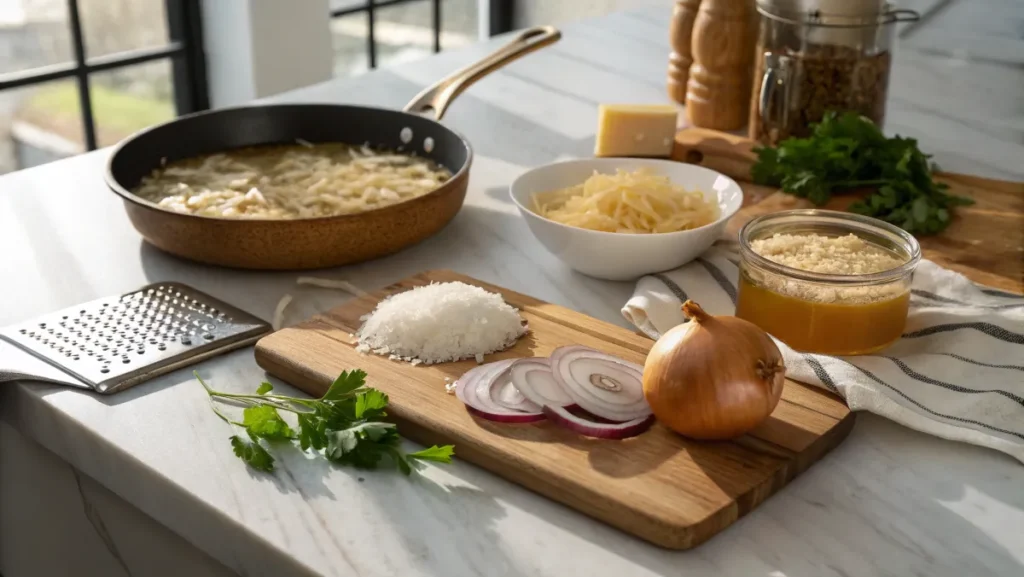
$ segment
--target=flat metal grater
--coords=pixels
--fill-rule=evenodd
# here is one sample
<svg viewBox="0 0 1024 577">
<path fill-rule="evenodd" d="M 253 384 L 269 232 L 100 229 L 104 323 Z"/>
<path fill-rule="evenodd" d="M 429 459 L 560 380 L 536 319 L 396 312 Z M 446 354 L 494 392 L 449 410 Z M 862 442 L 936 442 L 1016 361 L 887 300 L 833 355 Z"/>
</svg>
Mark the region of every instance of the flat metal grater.
<svg viewBox="0 0 1024 577">
<path fill-rule="evenodd" d="M 110 394 L 123 390 L 157 376 L 231 350 L 250 345 L 272 330 L 269 324 L 245 312 L 184 284 L 166 282 L 153 284 L 123 295 L 103 298 L 1 329 L 0 338 L 41 359 L 83 382 L 99 393 Z"/>
</svg>

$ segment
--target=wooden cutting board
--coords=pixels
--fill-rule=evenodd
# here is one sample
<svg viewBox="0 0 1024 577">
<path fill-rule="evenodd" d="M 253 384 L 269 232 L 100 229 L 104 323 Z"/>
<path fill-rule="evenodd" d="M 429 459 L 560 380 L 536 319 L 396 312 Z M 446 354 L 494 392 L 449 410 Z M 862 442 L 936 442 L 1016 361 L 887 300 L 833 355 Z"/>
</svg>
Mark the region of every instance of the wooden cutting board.
<svg viewBox="0 0 1024 577">
<path fill-rule="evenodd" d="M 976 201 L 974 205 L 956 208 L 951 225 L 940 234 L 918 237 L 924 257 L 967 276 L 976 282 L 1016 293 L 1024 293 L 1024 183 L 1001 181 L 953 173 L 939 173 L 938 179 L 949 184 L 951 193 L 971 197 Z M 750 183 L 750 169 L 756 157 L 752 150 L 754 143 L 745 138 L 710 130 L 690 128 L 678 133 L 672 157 L 677 160 L 699 164 L 723 173 L 737 180 L 745 192 L 744 208 L 730 221 L 727 231 L 729 238 L 735 239 L 740 228 L 749 220 L 763 214 L 797 208 L 813 208 L 812 202 L 770 188 Z M 860 197 L 855 193 L 835 197 L 821 208 L 843 210 Z"/>
<path fill-rule="evenodd" d="M 445 393 L 445 377 L 454 380 L 476 364 L 468 361 L 421 367 L 355 352 L 352 334 L 361 324 L 359 317 L 371 311 L 382 297 L 432 282 L 461 281 L 501 294 L 508 303 L 520 309 L 532 330 L 510 350 L 487 357 L 488 362 L 504 358 L 547 356 L 559 345 L 582 344 L 642 364 L 653 342 L 624 329 L 545 302 L 448 271 L 428 271 L 261 339 L 255 350 L 257 363 L 270 373 L 317 397 L 342 370 L 360 368 L 368 372 L 368 384 L 386 392 L 391 398 L 390 416 L 399 426 L 402 435 L 423 444 L 455 444 L 457 458 L 475 464 L 565 505 L 661 546 L 677 549 L 691 548 L 719 532 L 767 498 L 841 442 L 853 427 L 854 416 L 841 400 L 822 391 L 787 380 L 781 402 L 768 420 L 748 435 L 731 442 L 699 442 L 687 440 L 658 425 L 638 437 L 621 441 L 588 439 L 551 423 L 499 424 L 471 417 L 457 397 Z"/>
</svg>

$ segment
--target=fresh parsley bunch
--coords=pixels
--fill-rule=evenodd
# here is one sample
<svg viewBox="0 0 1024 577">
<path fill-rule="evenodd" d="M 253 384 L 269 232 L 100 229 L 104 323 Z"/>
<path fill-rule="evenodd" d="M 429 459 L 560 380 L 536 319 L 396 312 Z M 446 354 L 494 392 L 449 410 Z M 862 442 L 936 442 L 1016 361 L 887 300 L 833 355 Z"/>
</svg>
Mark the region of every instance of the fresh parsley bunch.
<svg viewBox="0 0 1024 577">
<path fill-rule="evenodd" d="M 375 468 L 386 454 L 404 474 L 411 473 L 410 459 L 450 463 L 455 450 L 451 445 L 435 446 L 413 453 L 404 453 L 400 446 L 401 440 L 394 424 L 383 421 L 388 400 L 386 393 L 365 386 L 366 372 L 359 370 L 342 372 L 320 399 L 308 399 L 272 394 L 273 386 L 267 382 L 262 383 L 255 394 L 234 394 L 212 390 L 199 376 L 195 375 L 210 397 L 213 410 L 224 421 L 245 429 L 248 440 L 237 435 L 229 437 L 235 454 L 253 468 L 268 472 L 274 471 L 274 458 L 263 444 L 297 443 L 303 452 L 313 450 L 333 462 L 363 468 Z M 241 422 L 229 418 L 216 405 L 218 398 L 246 405 Z M 279 410 L 297 415 L 298 431 L 294 430 L 282 417 Z"/>
<path fill-rule="evenodd" d="M 939 232 L 949 225 L 952 207 L 974 203 L 971 199 L 946 193 L 948 185 L 935 181 L 926 155 L 919 150 L 915 139 L 897 137 L 887 138 L 871 120 L 851 112 L 840 115 L 830 111 L 813 129 L 812 136 L 805 138 L 791 138 L 781 141 L 777 147 L 755 148 L 758 158 L 750 173 L 755 183 L 780 187 L 783 191 L 808 199 L 818 205 L 825 204 L 834 192 L 862 188 L 874 188 L 874 193 L 850 206 L 852 212 L 875 217 L 896 225 L 911 233 L 931 234 Z"/>
</svg>

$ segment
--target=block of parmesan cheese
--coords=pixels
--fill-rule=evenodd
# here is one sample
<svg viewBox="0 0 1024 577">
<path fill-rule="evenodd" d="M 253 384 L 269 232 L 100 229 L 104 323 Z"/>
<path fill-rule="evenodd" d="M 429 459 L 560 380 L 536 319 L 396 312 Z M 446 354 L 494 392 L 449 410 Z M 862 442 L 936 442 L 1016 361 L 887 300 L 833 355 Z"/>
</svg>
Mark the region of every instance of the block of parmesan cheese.
<svg viewBox="0 0 1024 577">
<path fill-rule="evenodd" d="M 599 157 L 669 157 L 672 150 L 677 125 L 678 109 L 670 105 L 648 105 L 602 104 L 599 108 L 598 128 L 594 154 Z"/>
</svg>

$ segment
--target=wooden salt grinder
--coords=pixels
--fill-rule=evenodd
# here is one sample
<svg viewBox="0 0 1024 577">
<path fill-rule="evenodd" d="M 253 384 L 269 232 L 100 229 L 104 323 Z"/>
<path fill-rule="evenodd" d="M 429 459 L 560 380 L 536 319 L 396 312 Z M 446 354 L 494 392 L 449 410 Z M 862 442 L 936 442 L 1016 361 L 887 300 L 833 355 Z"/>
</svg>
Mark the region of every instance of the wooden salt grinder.
<svg viewBox="0 0 1024 577">
<path fill-rule="evenodd" d="M 691 47 L 692 32 L 695 20 L 701 0 L 676 0 L 670 25 L 669 37 L 672 50 L 669 57 L 667 85 L 669 98 L 680 103 L 685 102 L 690 67 L 693 62 Z"/>
<path fill-rule="evenodd" d="M 702 0 L 693 28 L 692 45 L 693 63 L 690 68 L 685 104 L 688 120 L 697 127 L 728 131 L 741 129 L 748 120 L 754 46 L 756 30 L 754 0 Z"/>
</svg>

